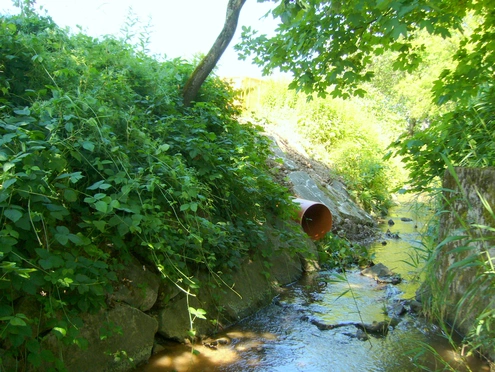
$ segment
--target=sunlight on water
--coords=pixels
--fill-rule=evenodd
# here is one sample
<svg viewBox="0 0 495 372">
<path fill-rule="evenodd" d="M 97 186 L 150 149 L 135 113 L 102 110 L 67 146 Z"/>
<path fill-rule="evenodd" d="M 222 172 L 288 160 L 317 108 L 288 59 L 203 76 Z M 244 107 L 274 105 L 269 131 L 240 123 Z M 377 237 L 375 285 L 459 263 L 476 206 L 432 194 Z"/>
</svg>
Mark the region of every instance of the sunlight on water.
<svg viewBox="0 0 495 372">
<path fill-rule="evenodd" d="M 380 227 L 384 237 L 371 245 L 370 249 L 375 255 L 374 263 L 382 263 L 395 273 L 400 274 L 404 281 L 397 286 L 400 290 L 404 292 L 403 298 L 414 298 L 420 283 L 417 276 L 421 267 L 416 267 L 410 256 L 417 258 L 415 248 L 421 248 L 421 235 L 427 233 L 426 229 L 433 216 L 433 211 L 425 204 L 411 204 L 405 203 L 391 210 L 390 214 Z M 387 237 L 387 231 L 394 235 L 398 235 L 398 239 L 390 238 Z M 393 220 L 393 224 L 389 225 L 389 220 Z"/>
<path fill-rule="evenodd" d="M 396 326 L 390 329 L 386 336 L 363 338 L 354 323 L 371 323 L 389 320 L 386 306 L 403 298 L 413 298 L 419 285 L 415 280 L 416 270 L 405 262 L 419 239 L 419 233 L 431 214 L 412 210 L 407 207 L 398 207 L 390 213 L 394 224 L 389 226 L 386 221 L 381 227 L 384 233 L 389 229 L 391 233 L 398 234 L 400 239 L 383 238 L 370 247 L 375 253 L 375 263 L 383 263 L 405 280 L 399 285 L 381 284 L 372 279 L 361 275 L 358 269 L 347 272 L 347 281 L 339 280 L 335 272 L 326 271 L 305 276 L 298 282 L 290 286 L 269 306 L 216 337 L 223 341 L 214 347 L 202 345 L 170 345 L 151 359 L 149 365 L 140 371 L 214 371 L 237 372 L 251 371 L 316 372 L 328 371 L 337 372 L 367 371 L 394 372 L 444 369 L 441 360 L 448 361 L 454 370 L 463 372 L 462 358 L 446 341 L 439 329 L 418 316 L 406 314 Z M 489 371 L 488 367 L 475 358 L 470 364 L 473 371 Z M 430 345 L 436 351 L 437 359 L 430 353 L 425 353 L 424 344 Z M 334 329 L 321 330 L 316 324 L 339 325 Z M 413 221 L 401 221 L 408 217 Z M 425 368 L 421 369 L 413 360 Z"/>
</svg>

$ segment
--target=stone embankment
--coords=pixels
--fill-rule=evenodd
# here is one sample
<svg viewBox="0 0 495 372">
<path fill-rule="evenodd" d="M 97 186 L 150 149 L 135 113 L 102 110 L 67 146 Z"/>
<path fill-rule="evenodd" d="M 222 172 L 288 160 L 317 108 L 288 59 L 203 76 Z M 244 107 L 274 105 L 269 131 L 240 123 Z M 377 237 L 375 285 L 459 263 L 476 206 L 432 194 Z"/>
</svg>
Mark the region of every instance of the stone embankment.
<svg viewBox="0 0 495 372">
<path fill-rule="evenodd" d="M 188 337 L 191 326 L 189 307 L 206 310 L 208 320 L 194 319 L 194 327 L 198 335 L 208 335 L 223 327 L 227 327 L 254 313 L 271 302 L 280 287 L 295 281 L 306 271 L 318 270 L 317 263 L 308 258 L 288 256 L 288 245 L 277 237 L 281 234 L 275 234 L 266 237 L 266 243 L 274 253 L 268 262 L 247 259 L 240 270 L 234 273 L 227 284 L 218 278 L 216 288 L 206 286 L 196 295 L 186 293 L 136 259 L 118 274 L 119 284 L 108 298 L 109 308 L 98 313 L 84 316 L 81 335 L 88 340 L 88 348 L 83 350 L 75 346 L 65 346 L 58 343 L 55 337 L 48 337 L 47 346 L 64 359 L 68 371 L 126 371 L 147 360 L 158 347 L 155 340 L 165 338 L 183 341 Z M 329 170 L 306 157 L 277 137 L 273 141 L 274 169 L 280 182 L 285 183 L 296 197 L 321 202 L 329 208 L 333 216 L 333 232 L 355 241 L 363 241 L 373 236 L 375 224 L 372 217 L 359 208 L 352 200 L 341 182 L 328 179 Z M 302 236 L 301 241 L 291 243 L 306 246 L 309 252 L 315 252 L 315 246 L 310 239 Z M 210 273 L 197 273 L 200 278 L 204 277 L 204 283 L 212 279 Z"/>
<path fill-rule="evenodd" d="M 445 202 L 444 207 L 445 211 L 441 214 L 439 245 L 436 251 L 434 274 L 431 287 L 426 292 L 426 297 L 435 296 L 444 300 L 443 305 L 446 319 L 463 335 L 467 335 L 477 329 L 486 334 L 492 334 L 489 318 L 493 317 L 495 306 L 495 273 L 493 269 L 493 261 L 495 257 L 495 193 L 495 168 L 455 168 L 455 176 L 446 171 L 443 184 Z M 493 342 L 485 338 L 482 350 L 493 361 L 495 357 Z"/>
</svg>

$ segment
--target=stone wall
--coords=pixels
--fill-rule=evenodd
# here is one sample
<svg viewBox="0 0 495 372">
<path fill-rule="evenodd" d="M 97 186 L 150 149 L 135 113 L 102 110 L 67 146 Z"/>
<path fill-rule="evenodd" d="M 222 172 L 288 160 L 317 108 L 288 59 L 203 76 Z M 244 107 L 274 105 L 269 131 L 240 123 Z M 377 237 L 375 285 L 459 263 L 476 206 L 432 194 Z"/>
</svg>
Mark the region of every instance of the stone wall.
<svg viewBox="0 0 495 372">
<path fill-rule="evenodd" d="M 487 271 L 485 265 L 490 258 L 495 258 L 495 221 L 488 208 L 495 210 L 495 168 L 474 169 L 468 168 L 455 168 L 456 177 L 447 172 L 443 182 L 444 208 L 440 221 L 440 228 L 439 245 L 437 249 L 435 277 L 436 284 L 430 290 L 432 295 L 445 301 L 444 305 L 445 317 L 457 330 L 466 335 L 479 324 L 477 318 L 486 310 L 495 309 L 495 273 Z M 493 361 L 495 357 L 495 350 L 484 350 Z"/>
<path fill-rule="evenodd" d="M 82 319 L 79 336 L 87 340 L 87 347 L 81 348 L 76 345 L 66 345 L 59 340 L 56 332 L 47 327 L 41 330 L 46 335 L 43 339 L 43 349 L 50 350 L 64 361 L 65 366 L 69 372 L 76 371 L 94 372 L 109 371 L 130 371 L 151 357 L 157 336 L 184 341 L 189 335 L 190 323 L 188 307 L 200 308 L 207 311 L 206 320 L 196 318 L 194 325 L 198 336 L 211 335 L 217 330 L 227 327 L 267 306 L 272 300 L 280 287 L 295 281 L 306 271 L 312 271 L 317 269 L 315 246 L 309 238 L 301 233 L 299 241 L 286 242 L 273 230 L 268 230 L 264 250 L 272 250 L 272 256 L 264 258 L 259 255 L 252 259 L 247 259 L 231 276 L 215 277 L 209 272 L 200 272 L 196 274 L 202 285 L 198 295 L 186 297 L 185 293 L 172 283 L 141 263 L 136 259 L 117 275 L 119 280 L 112 293 L 107 296 L 108 307 L 95 314 L 81 314 Z M 18 312 L 34 316 L 40 312 L 39 303 L 28 298 L 19 300 Z M 306 258 L 299 254 L 289 255 L 293 244 L 304 247 L 309 254 Z M 40 366 L 35 370 L 40 371 L 50 370 L 48 366 Z M 15 371 L 15 364 L 9 365 L 9 361 L 3 361 Z"/>
<path fill-rule="evenodd" d="M 64 345 L 57 341 L 56 334 L 48 328 L 42 330 L 46 337 L 44 346 L 63 359 L 69 372 L 74 371 L 96 372 L 105 371 L 127 371 L 150 358 L 157 337 L 175 339 L 181 341 L 187 339 L 190 326 L 188 307 L 206 309 L 208 320 L 195 319 L 194 326 L 198 336 L 210 335 L 217 330 L 227 327 L 253 314 L 270 303 L 281 287 L 299 279 L 303 272 L 318 270 L 317 263 L 309 257 L 288 254 L 295 246 L 317 258 L 315 245 L 308 237 L 302 234 L 300 240 L 287 242 L 281 240 L 276 231 L 287 227 L 275 226 L 272 233 L 267 233 L 266 246 L 259 250 L 272 250 L 273 254 L 266 259 L 256 254 L 254 259 L 246 259 L 239 269 L 228 278 L 220 278 L 206 272 L 195 274 L 203 284 L 209 281 L 214 285 L 204 285 L 197 296 L 188 296 L 176 286 L 136 259 L 117 275 L 119 280 L 113 293 L 108 295 L 107 301 L 109 308 L 103 309 L 97 314 L 83 314 L 81 334 L 88 342 L 88 348 L 82 349 L 72 345 Z M 283 162 L 281 174 L 296 197 L 321 202 L 329 208 L 333 216 L 333 231 L 355 241 L 365 240 L 374 234 L 374 219 L 355 204 L 343 185 L 337 181 L 326 182 L 328 168 L 317 167 L 319 171 L 308 172 L 315 166 L 302 170 L 302 162 L 294 160 L 280 148 L 275 147 L 276 158 L 282 158 Z M 39 314 L 39 305 L 24 300 L 25 306 L 19 312 L 30 314 Z M 101 332 L 106 329 L 112 331 L 110 337 Z"/>
</svg>

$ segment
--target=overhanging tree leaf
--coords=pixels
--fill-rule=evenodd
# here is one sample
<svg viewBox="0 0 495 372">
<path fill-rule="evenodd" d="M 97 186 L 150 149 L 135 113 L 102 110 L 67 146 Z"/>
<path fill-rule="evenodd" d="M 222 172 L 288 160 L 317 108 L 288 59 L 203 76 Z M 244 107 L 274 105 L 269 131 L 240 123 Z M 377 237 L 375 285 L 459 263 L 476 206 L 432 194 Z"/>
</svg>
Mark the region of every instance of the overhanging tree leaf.
<svg viewBox="0 0 495 372">
<path fill-rule="evenodd" d="M 491 0 L 456 2 L 441 0 L 428 1 L 356 0 L 337 2 L 328 0 L 290 1 L 283 0 L 270 14 L 275 18 L 280 18 L 280 23 L 274 36 L 260 35 L 248 28 L 243 30 L 242 42 L 236 46 L 241 58 L 253 57 L 254 63 L 262 67 L 265 74 L 270 74 L 275 68 L 292 73 L 294 80 L 291 87 L 309 94 L 316 93 L 324 97 L 331 89 L 333 96 L 346 97 L 350 94 L 362 94 L 359 85 L 370 80 L 369 68 L 371 59 L 387 50 L 398 52 L 394 68 L 410 72 L 419 66 L 421 45 L 413 42 L 419 30 L 426 30 L 429 34 L 450 38 L 452 30 L 462 30 L 464 17 L 471 12 L 482 19 L 481 25 L 468 40 L 472 52 L 458 55 L 458 71 L 447 71 L 444 77 L 449 80 L 448 93 L 437 94 L 445 101 L 465 94 L 474 95 L 477 86 L 489 76 L 493 76 L 493 62 L 494 55 L 489 40 L 493 40 L 494 19 Z M 455 90 L 456 85 L 463 88 Z"/>
</svg>

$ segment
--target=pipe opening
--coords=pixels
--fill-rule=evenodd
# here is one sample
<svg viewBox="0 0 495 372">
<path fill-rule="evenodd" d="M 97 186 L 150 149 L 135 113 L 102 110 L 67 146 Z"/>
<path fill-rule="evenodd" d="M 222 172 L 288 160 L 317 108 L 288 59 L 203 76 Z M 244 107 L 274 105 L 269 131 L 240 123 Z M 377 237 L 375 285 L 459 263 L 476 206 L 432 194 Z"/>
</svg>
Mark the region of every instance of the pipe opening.
<svg viewBox="0 0 495 372">
<path fill-rule="evenodd" d="M 300 205 L 299 218 L 299 222 L 304 231 L 314 240 L 320 240 L 332 229 L 332 214 L 326 205 L 317 202 L 301 199 L 296 199 L 293 201 Z"/>
</svg>

